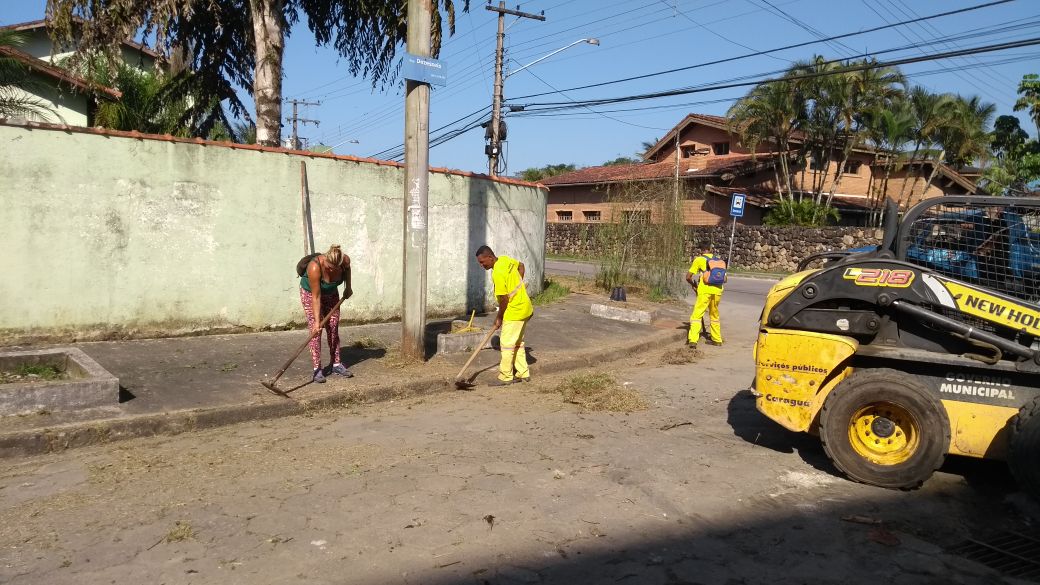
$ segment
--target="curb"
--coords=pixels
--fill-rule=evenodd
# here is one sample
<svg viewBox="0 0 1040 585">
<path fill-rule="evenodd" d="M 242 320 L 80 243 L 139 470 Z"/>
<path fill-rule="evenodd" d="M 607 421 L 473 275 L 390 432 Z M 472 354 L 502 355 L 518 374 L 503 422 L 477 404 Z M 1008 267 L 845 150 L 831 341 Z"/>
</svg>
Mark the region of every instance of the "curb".
<svg viewBox="0 0 1040 585">
<path fill-rule="evenodd" d="M 0 434 L 0 459 L 57 452 L 69 449 L 157 435 L 173 435 L 246 422 L 259 421 L 354 405 L 376 403 L 455 390 L 453 380 L 441 378 L 428 378 L 390 386 L 378 386 L 362 392 L 353 390 L 307 399 L 184 410 L 122 418 L 103 419 Z M 632 354 L 658 348 L 685 338 L 686 332 L 677 330 L 655 335 L 637 343 L 604 351 L 587 352 L 549 363 L 538 368 L 539 374 L 551 374 L 572 369 L 595 367 L 606 361 L 619 360 Z"/>
</svg>

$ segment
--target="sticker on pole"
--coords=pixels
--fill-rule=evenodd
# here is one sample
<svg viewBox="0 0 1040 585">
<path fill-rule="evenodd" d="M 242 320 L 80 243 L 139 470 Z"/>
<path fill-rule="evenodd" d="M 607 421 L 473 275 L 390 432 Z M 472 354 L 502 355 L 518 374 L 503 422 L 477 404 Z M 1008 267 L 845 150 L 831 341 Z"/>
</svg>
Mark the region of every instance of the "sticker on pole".
<svg viewBox="0 0 1040 585">
<path fill-rule="evenodd" d="M 445 86 L 447 81 L 447 68 L 446 64 L 439 60 L 428 57 L 417 56 L 409 53 L 405 56 L 403 64 L 403 75 L 405 79 L 417 82 L 440 86 Z"/>
<path fill-rule="evenodd" d="M 746 199 L 746 194 L 734 193 L 732 196 L 730 214 L 733 217 L 741 217 L 744 215 L 744 211 Z"/>
</svg>

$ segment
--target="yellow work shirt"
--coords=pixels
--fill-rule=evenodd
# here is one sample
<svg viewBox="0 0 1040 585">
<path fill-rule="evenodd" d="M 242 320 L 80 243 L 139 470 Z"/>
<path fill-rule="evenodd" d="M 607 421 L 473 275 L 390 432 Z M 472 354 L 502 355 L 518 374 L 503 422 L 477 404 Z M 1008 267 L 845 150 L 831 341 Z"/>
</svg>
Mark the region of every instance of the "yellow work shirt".
<svg viewBox="0 0 1040 585">
<path fill-rule="evenodd" d="M 697 294 L 714 294 L 721 295 L 723 291 L 723 287 L 704 283 L 700 273 L 708 271 L 707 262 L 707 258 L 714 258 L 714 255 L 709 253 L 696 257 L 690 266 L 689 273 L 694 274 L 697 282 Z"/>
<path fill-rule="evenodd" d="M 533 305 L 527 293 L 526 288 L 519 273 L 519 261 L 506 256 L 499 256 L 492 269 L 492 278 L 494 285 L 494 293 L 495 297 L 504 296 L 510 296 L 506 310 L 503 316 L 503 321 L 521 321 L 530 317 L 533 313 Z"/>
</svg>

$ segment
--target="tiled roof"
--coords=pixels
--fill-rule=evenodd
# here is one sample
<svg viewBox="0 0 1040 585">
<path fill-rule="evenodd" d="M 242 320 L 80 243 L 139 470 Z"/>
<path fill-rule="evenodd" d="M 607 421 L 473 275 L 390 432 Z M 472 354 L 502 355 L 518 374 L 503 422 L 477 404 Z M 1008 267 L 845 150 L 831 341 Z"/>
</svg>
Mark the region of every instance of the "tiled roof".
<svg viewBox="0 0 1040 585">
<path fill-rule="evenodd" d="M 31 70 L 65 83 L 85 93 L 94 94 L 114 100 L 120 99 L 122 95 L 118 90 L 92 83 L 62 68 L 36 58 L 29 54 L 6 46 L 0 46 L 0 55 L 16 60 L 26 66 Z"/>
<path fill-rule="evenodd" d="M 770 207 L 776 204 L 778 199 L 776 191 L 755 186 L 749 187 L 721 187 L 710 185 L 705 188 L 710 193 L 722 196 L 730 196 L 735 193 L 747 194 L 749 203 L 761 207 Z M 869 209 L 869 199 L 865 196 L 835 194 L 832 201 L 835 207 L 843 208 Z"/>
<path fill-rule="evenodd" d="M 54 131 L 110 137 L 116 137 L 174 143 L 191 144 L 210 147 L 227 148 L 235 150 L 246 150 L 269 153 L 303 156 L 349 162 L 363 163 L 402 168 L 405 164 L 384 160 L 289 149 L 278 147 L 267 147 L 256 145 L 214 141 L 197 138 L 182 138 L 169 135 L 148 134 L 135 131 L 123 131 L 35 122 L 17 123 L 0 117 L 0 126 L 22 127 L 31 130 Z M 505 177 L 492 177 L 482 174 L 438 167 L 431 167 L 429 172 L 442 174 L 485 179 L 494 182 L 546 189 L 543 185 Z"/>
<path fill-rule="evenodd" d="M 29 31 L 47 27 L 47 21 L 43 19 L 39 20 L 13 24 L 11 25 L 0 26 L 0 31 Z M 156 51 L 144 45 L 134 41 L 128 38 L 122 41 L 124 45 L 135 49 L 151 57 L 158 59 L 162 56 Z M 82 19 L 77 18 L 77 22 Z"/>
<path fill-rule="evenodd" d="M 644 163 L 591 167 L 581 169 L 568 173 L 544 179 L 541 183 L 549 187 L 580 184 L 597 184 L 674 178 L 676 173 L 676 162 L 671 160 L 654 163 Z M 679 173 L 681 177 L 708 177 L 717 176 L 727 171 L 734 172 L 745 172 L 755 170 L 771 162 L 773 156 L 760 154 L 755 157 L 751 155 L 740 155 L 712 158 L 702 161 L 684 159 L 680 162 Z"/>
</svg>

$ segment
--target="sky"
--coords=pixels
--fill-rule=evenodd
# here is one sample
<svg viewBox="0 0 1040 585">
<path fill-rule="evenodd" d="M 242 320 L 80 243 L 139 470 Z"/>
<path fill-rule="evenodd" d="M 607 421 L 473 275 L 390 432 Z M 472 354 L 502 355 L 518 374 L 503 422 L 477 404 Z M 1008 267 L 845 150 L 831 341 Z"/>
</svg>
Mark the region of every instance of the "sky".
<svg viewBox="0 0 1040 585">
<path fill-rule="evenodd" d="M 532 0 L 518 4 L 521 11 L 544 14 L 546 21 L 507 17 L 506 49 L 508 73 L 581 39 L 598 38 L 599 46 L 581 42 L 508 77 L 505 84 L 505 104 L 526 107 L 524 112 L 507 112 L 506 174 L 550 164 L 597 165 L 620 156 L 634 157 L 643 142 L 659 139 L 689 112 L 722 115 L 750 87 L 734 87 L 654 99 L 536 112 L 540 104 L 578 102 L 716 84 L 733 79 L 757 80 L 818 54 L 832 60 L 873 54 L 883 61 L 1040 37 L 1040 1 L 1020 0 L 914 24 L 708 66 L 687 67 L 987 3 L 989 0 Z M 304 22 L 290 31 L 284 63 L 283 97 L 321 103 L 301 108 L 301 116 L 321 123 L 303 126 L 299 134 L 311 142 L 334 146 L 338 154 L 392 158 L 391 150 L 403 144 L 404 93 L 402 81 L 384 89 L 374 88 L 369 80 L 353 78 L 333 48 L 317 46 Z M 479 110 L 491 111 L 497 15 L 475 0 L 466 14 L 461 11 L 461 0 L 457 0 L 456 33 L 446 40 L 440 58 L 448 67 L 448 85 L 432 91 L 430 122 L 432 136 L 479 119 L 475 116 L 450 124 Z M 902 66 L 910 81 L 938 92 L 976 95 L 997 105 L 998 114 L 1012 114 L 1018 82 L 1026 73 L 1040 73 L 1040 45 Z M 483 128 L 478 127 L 430 149 L 430 165 L 480 172 L 487 169 Z M 3 0 L 0 4 L 0 25 L 42 18 L 47 0 Z M 685 67 L 683 71 L 584 89 L 573 88 Z M 1035 127 L 1021 111 L 1022 127 L 1035 136 Z"/>
</svg>

